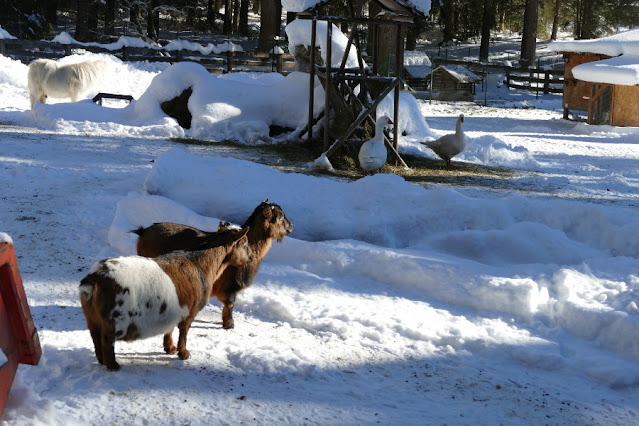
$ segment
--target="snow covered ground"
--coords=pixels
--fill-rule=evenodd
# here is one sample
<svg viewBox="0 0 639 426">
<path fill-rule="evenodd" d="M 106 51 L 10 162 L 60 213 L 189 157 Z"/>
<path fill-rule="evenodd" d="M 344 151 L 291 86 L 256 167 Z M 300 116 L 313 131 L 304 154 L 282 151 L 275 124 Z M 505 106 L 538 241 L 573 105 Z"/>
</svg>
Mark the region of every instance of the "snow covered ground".
<svg viewBox="0 0 639 426">
<path fill-rule="evenodd" d="M 197 106 L 208 118 L 187 132 L 156 108 L 166 90 L 176 90 L 180 79 L 168 77 L 169 87 L 147 90 L 165 65 L 112 62 L 118 77 L 105 83 L 104 91 L 134 94 L 134 104 L 99 107 L 86 100 L 73 104 L 56 100 L 29 110 L 25 65 L 0 56 L 0 231 L 11 235 L 44 354 L 38 366 L 20 366 L 1 423 L 9 425 L 58 424 L 235 424 L 240 423 L 381 424 L 633 424 L 639 413 L 639 212 L 639 129 L 589 125 L 561 120 L 561 97 L 509 91 L 494 81 L 491 88 L 502 100 L 499 107 L 408 100 L 403 114 L 413 117 L 402 125 L 413 130 L 400 141 L 400 152 L 437 158 L 416 140 L 452 132 L 458 113 L 464 113 L 468 148 L 456 161 L 512 170 L 511 185 L 414 184 L 394 174 L 380 174 L 351 181 L 283 172 L 239 158 L 215 145 L 183 145 L 169 140 L 171 136 L 215 135 L 221 121 L 235 117 L 234 125 L 251 131 L 234 133 L 246 143 L 274 143 L 261 134 L 274 118 L 241 120 L 242 99 L 201 100 Z M 158 221 L 174 221 L 212 230 L 222 218 L 239 224 L 266 198 L 281 205 L 294 227 L 293 233 L 271 249 L 253 286 L 237 296 L 234 330 L 221 329 L 221 304 L 214 299 L 197 317 L 189 336 L 190 360 L 163 354 L 161 337 L 115 345 L 122 370 L 113 374 L 96 362 L 76 288 L 94 262 L 110 255 L 134 254 L 135 237 L 129 230 Z M 253 88 L 254 100 L 279 83 L 282 97 L 297 94 L 277 76 L 234 75 L 220 78 Z M 199 80 L 205 90 L 221 83 Z"/>
</svg>

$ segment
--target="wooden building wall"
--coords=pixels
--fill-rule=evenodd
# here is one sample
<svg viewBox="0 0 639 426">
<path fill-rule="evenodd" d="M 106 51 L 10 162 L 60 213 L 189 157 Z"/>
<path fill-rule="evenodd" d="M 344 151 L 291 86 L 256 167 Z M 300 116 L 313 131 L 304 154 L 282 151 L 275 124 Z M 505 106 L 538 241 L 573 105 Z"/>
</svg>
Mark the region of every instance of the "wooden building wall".
<svg viewBox="0 0 639 426">
<path fill-rule="evenodd" d="M 639 85 L 631 86 L 627 86 L 615 85 L 613 92 L 611 118 L 611 125 L 618 126 L 628 126 L 639 127 Z"/>
<path fill-rule="evenodd" d="M 586 53 L 566 52 L 565 57 L 564 90 L 563 97 L 563 102 L 564 108 L 571 110 L 588 111 L 588 99 L 592 93 L 592 83 L 576 80 L 572 73 L 572 69 L 576 66 L 581 64 L 610 58 L 609 56 L 598 54 Z"/>
</svg>

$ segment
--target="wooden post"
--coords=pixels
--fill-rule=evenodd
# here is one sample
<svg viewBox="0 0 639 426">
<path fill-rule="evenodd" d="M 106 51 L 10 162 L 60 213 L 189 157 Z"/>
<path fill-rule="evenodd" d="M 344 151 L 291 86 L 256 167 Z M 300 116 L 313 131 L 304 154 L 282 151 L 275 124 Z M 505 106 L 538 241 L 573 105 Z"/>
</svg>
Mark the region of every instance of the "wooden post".
<svg viewBox="0 0 639 426">
<path fill-rule="evenodd" d="M 124 61 L 128 61 L 128 53 L 127 48 L 128 47 L 124 46 L 122 48 L 122 60 Z"/>
<path fill-rule="evenodd" d="M 325 99 L 324 145 L 324 150 L 327 150 L 330 146 L 329 127 L 330 129 L 330 116 L 329 112 L 330 102 L 330 93 L 332 81 L 332 31 L 332 21 L 327 20 L 327 33 L 326 37 L 327 42 L 326 53 L 326 76 Z"/>
<path fill-rule="evenodd" d="M 6 50 L 5 41 L 4 39 L 0 39 L 0 54 L 4 56 L 6 55 Z"/>
<path fill-rule="evenodd" d="M 66 44 L 65 46 L 64 44 L 65 56 L 70 56 L 71 54 L 71 49 L 70 45 Z"/>
<path fill-rule="evenodd" d="M 311 40 L 310 53 L 310 64 L 309 93 L 309 100 L 308 125 L 308 140 L 311 140 L 313 136 L 312 132 L 314 111 L 313 109 L 314 99 L 315 66 L 315 59 L 316 37 L 317 20 L 316 17 L 313 17 L 312 24 Z"/>
<path fill-rule="evenodd" d="M 183 53 L 182 49 L 178 49 L 176 53 L 176 60 L 177 62 L 181 62 L 183 59 Z"/>
<path fill-rule="evenodd" d="M 393 146 L 397 151 L 398 145 L 398 137 L 399 105 L 401 84 L 401 74 L 403 66 L 403 49 L 402 24 L 398 23 L 396 26 L 396 62 L 395 66 L 396 70 L 396 76 L 399 82 L 395 88 L 394 96 L 393 139 Z M 398 163 L 396 159 L 395 166 Z"/>
<path fill-rule="evenodd" d="M 227 71 L 228 73 L 232 72 L 233 66 L 233 50 L 231 47 L 227 52 Z"/>
<path fill-rule="evenodd" d="M 283 54 L 281 53 L 277 53 L 276 56 L 276 69 L 278 73 L 282 74 L 283 70 Z"/>
<path fill-rule="evenodd" d="M 547 70 L 545 71 L 544 88 L 544 94 L 548 94 L 549 92 L 550 77 L 550 73 L 549 70 Z"/>
</svg>

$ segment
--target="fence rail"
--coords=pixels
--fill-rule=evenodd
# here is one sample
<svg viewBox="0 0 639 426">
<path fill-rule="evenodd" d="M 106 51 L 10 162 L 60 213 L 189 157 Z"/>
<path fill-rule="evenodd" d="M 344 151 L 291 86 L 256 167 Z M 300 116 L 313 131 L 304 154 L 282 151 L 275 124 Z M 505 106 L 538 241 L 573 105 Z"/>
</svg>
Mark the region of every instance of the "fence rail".
<svg viewBox="0 0 639 426">
<path fill-rule="evenodd" d="M 203 54 L 198 51 L 184 50 L 168 50 L 139 47 L 123 47 L 117 50 L 113 50 L 98 46 L 79 44 L 64 44 L 46 41 L 35 41 L 12 39 L 0 39 L 0 53 L 27 64 L 38 58 L 56 59 L 71 55 L 74 50 L 80 49 L 96 53 L 106 53 L 114 55 L 124 61 L 174 62 L 189 61 L 198 62 L 212 73 L 222 73 L 243 71 L 264 72 L 270 72 L 275 71 L 286 75 L 295 69 L 295 65 L 292 54 L 273 54 L 257 52 L 236 52 L 230 51 L 218 54 Z"/>
<path fill-rule="evenodd" d="M 516 68 L 502 64 L 477 62 L 434 58 L 433 65 L 433 69 L 440 65 L 462 65 L 480 76 L 484 76 L 492 71 L 503 72 L 505 76 L 504 83 L 510 88 L 523 90 L 544 92 L 544 94 L 553 93 L 563 93 L 563 89 L 564 71 L 543 68 Z"/>
<path fill-rule="evenodd" d="M 561 70 L 532 69 L 520 70 L 506 69 L 505 76 L 505 83 L 507 87 L 517 89 L 532 91 L 540 91 L 545 94 L 552 93 L 563 93 L 563 86 L 564 72 Z"/>
</svg>

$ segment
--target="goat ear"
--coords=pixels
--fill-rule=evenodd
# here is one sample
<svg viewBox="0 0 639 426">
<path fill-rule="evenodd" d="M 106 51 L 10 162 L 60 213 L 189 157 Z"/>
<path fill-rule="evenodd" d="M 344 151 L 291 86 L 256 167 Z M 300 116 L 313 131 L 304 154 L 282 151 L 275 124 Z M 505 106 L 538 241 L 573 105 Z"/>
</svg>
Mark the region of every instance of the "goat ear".
<svg viewBox="0 0 639 426">
<path fill-rule="evenodd" d="M 272 208 L 270 205 L 266 205 L 264 209 L 262 210 L 263 216 L 266 218 L 264 219 L 270 220 L 273 214 Z"/>
<path fill-rule="evenodd" d="M 268 204 L 269 203 L 269 199 L 268 198 L 264 201 L 263 202 L 263 203 Z"/>
</svg>

